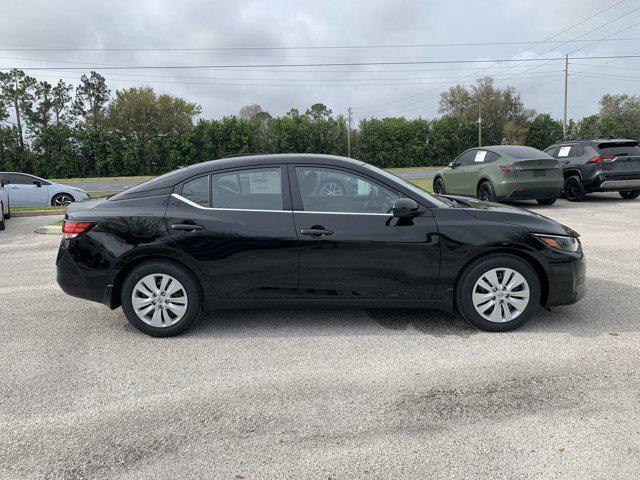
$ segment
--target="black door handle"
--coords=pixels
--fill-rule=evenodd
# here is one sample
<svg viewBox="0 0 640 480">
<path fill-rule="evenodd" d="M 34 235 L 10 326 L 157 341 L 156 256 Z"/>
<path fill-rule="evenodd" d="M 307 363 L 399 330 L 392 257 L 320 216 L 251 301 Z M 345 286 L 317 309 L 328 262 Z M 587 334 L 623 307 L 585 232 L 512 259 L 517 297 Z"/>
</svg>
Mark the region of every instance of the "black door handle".
<svg viewBox="0 0 640 480">
<path fill-rule="evenodd" d="M 333 231 L 324 229 L 318 229 L 313 228 L 309 229 L 303 229 L 299 231 L 303 235 L 308 235 L 316 237 L 320 237 L 333 234 Z"/>
<path fill-rule="evenodd" d="M 171 228 L 175 230 L 179 230 L 187 232 L 191 232 L 197 230 L 203 230 L 205 227 L 201 225 L 193 224 L 173 224 L 172 223 Z"/>
</svg>

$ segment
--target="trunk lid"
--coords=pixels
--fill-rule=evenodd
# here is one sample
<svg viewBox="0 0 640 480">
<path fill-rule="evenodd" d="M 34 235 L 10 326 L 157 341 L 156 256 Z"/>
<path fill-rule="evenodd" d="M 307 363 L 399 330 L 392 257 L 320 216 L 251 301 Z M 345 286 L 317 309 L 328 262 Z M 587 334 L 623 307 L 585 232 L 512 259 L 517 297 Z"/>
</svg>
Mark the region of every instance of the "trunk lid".
<svg viewBox="0 0 640 480">
<path fill-rule="evenodd" d="M 558 178 L 562 177 L 562 166 L 556 159 L 550 158 L 542 158 L 536 159 L 517 160 L 510 163 L 510 166 L 514 169 L 515 177 L 518 182 L 536 180 L 543 180 L 549 178 Z"/>
<path fill-rule="evenodd" d="M 602 142 L 597 145 L 597 150 L 601 155 L 603 171 L 607 174 L 619 175 L 623 176 L 628 175 L 636 175 L 640 174 L 640 147 L 636 141 L 616 141 L 612 142 Z"/>
</svg>

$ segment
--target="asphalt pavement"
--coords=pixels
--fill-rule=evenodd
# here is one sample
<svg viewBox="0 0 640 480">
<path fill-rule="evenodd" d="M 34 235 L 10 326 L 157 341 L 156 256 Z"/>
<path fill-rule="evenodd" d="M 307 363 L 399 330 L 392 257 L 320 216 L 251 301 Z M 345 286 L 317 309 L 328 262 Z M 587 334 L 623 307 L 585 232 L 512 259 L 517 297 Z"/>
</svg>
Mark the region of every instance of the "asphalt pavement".
<svg viewBox="0 0 640 480">
<path fill-rule="evenodd" d="M 165 339 L 150 338 L 130 326 L 121 311 L 66 296 L 56 285 L 54 264 L 59 237 L 31 234 L 37 226 L 51 222 L 52 218 L 14 218 L 0 235 L 0 478 L 232 479 L 481 478 L 637 478 L 640 474 L 640 258 L 640 201 L 624 201 L 615 195 L 597 195 L 578 205 L 562 201 L 550 207 L 522 204 L 580 231 L 588 260 L 587 297 L 575 305 L 543 311 L 517 332 L 498 334 L 480 332 L 449 315 L 423 310 L 263 309 L 221 312 L 208 316 L 183 336 Z"/>
<path fill-rule="evenodd" d="M 114 193 L 122 191 L 134 186 L 146 180 L 147 178 L 133 178 L 124 179 L 112 179 L 85 181 L 66 181 L 62 180 L 59 182 L 65 184 L 91 192 L 109 192 Z M 416 168 L 415 170 L 410 170 L 395 172 L 399 177 L 407 179 L 426 178 L 433 178 L 435 174 L 434 170 Z"/>
</svg>

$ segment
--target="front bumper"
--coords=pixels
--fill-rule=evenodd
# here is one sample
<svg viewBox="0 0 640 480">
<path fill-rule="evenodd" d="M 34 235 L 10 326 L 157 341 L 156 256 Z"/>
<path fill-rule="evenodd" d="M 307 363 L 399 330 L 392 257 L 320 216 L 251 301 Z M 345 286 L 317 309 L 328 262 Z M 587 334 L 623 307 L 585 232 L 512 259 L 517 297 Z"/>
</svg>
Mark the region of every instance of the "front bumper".
<svg viewBox="0 0 640 480">
<path fill-rule="evenodd" d="M 561 262 L 558 255 L 551 259 L 551 271 L 549 277 L 549 289 L 547 302 L 546 306 L 554 306 L 569 305 L 577 302 L 585 296 L 586 292 L 586 261 L 582 252 L 566 257 L 567 254 L 563 254 L 564 258 Z"/>
</svg>

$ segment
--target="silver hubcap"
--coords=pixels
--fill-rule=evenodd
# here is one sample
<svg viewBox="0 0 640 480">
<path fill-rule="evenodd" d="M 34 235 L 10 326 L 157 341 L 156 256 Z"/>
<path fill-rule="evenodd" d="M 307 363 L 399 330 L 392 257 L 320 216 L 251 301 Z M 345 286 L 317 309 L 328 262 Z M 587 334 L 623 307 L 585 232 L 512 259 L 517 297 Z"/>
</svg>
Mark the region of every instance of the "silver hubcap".
<svg viewBox="0 0 640 480">
<path fill-rule="evenodd" d="M 73 202 L 73 200 L 70 196 L 66 195 L 62 195 L 55 198 L 54 202 L 56 206 L 64 206 L 68 205 Z"/>
<path fill-rule="evenodd" d="M 333 183 L 326 183 L 321 189 L 320 194 L 323 196 L 342 196 L 343 194 L 343 189 L 340 185 Z"/>
<path fill-rule="evenodd" d="M 496 323 L 502 323 L 510 321 L 521 315 L 528 305 L 530 297 L 529 285 L 523 275 L 513 269 L 505 268 L 497 268 L 488 271 L 482 275 L 476 282 L 473 289 L 472 300 L 477 313 L 487 320 Z"/>
<path fill-rule="evenodd" d="M 141 279 L 135 286 L 132 293 L 132 306 L 137 316 L 144 322 L 151 326 L 161 328 L 172 326 L 181 320 L 187 310 L 188 302 L 187 294 L 182 284 L 174 278 L 165 274 L 152 274 Z"/>
</svg>

